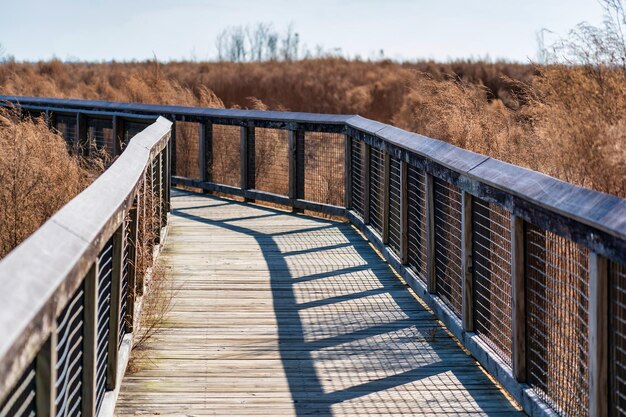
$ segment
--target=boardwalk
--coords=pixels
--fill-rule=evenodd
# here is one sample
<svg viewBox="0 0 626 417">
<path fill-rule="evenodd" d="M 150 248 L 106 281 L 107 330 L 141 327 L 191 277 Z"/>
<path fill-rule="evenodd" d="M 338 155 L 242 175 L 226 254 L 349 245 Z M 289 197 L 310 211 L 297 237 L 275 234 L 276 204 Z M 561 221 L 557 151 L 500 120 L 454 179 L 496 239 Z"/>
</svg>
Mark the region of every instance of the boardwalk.
<svg viewBox="0 0 626 417">
<path fill-rule="evenodd" d="M 173 282 L 174 302 L 159 334 L 148 341 L 145 354 L 135 362 L 139 370 L 125 376 L 116 412 L 120 415 L 154 414 L 167 415 L 352 415 L 471 415 L 507 416 L 519 412 L 446 331 L 352 226 L 191 193 L 175 192 L 170 230 L 160 261 L 169 269 Z"/>
</svg>

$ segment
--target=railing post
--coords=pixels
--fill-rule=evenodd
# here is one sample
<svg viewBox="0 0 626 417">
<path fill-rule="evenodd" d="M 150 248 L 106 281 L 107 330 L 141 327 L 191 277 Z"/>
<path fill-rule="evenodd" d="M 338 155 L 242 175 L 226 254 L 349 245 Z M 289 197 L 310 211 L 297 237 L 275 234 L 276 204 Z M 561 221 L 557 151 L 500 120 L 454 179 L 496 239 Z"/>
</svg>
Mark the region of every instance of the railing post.
<svg viewBox="0 0 626 417">
<path fill-rule="evenodd" d="M 177 175 L 176 147 L 176 115 L 171 115 L 170 119 L 172 123 L 171 130 L 170 147 L 171 145 L 170 156 L 170 169 L 171 175 Z"/>
<path fill-rule="evenodd" d="M 212 123 L 208 121 L 204 121 L 199 124 L 199 171 L 200 181 L 204 182 L 208 182 L 212 181 Z"/>
<path fill-rule="evenodd" d="M 255 188 L 255 151 L 254 128 L 251 124 L 247 126 L 241 126 L 240 137 L 240 173 L 241 177 L 240 181 L 245 201 L 252 201 L 246 196 L 247 190 Z"/>
<path fill-rule="evenodd" d="M 149 209 L 148 204 L 148 189 L 147 176 L 148 170 L 147 168 L 143 175 L 143 180 L 141 186 L 142 191 L 140 197 L 137 201 L 138 205 L 137 215 L 138 235 L 136 242 L 136 247 L 138 251 L 141 244 L 144 246 L 142 250 L 147 251 L 149 246 L 147 241 L 140 242 L 140 238 L 146 240 L 147 232 L 148 228 L 147 221 L 148 220 L 147 215 Z M 137 269 L 144 272 L 146 268 L 146 259 L 148 255 L 146 253 L 140 254 L 137 252 L 140 256 L 136 259 L 135 278 L 135 294 L 141 296 L 144 292 L 144 286 L 139 283 L 144 283 L 145 277 L 141 280 L 137 280 Z"/>
<path fill-rule="evenodd" d="M 166 146 L 166 188 L 166 211 L 171 213 L 171 189 L 172 167 L 172 144 L 170 140 Z"/>
<path fill-rule="evenodd" d="M 288 136 L 289 156 L 289 197 L 291 202 L 292 208 L 294 212 L 299 212 L 302 210 L 295 208 L 295 201 L 304 198 L 304 173 L 305 162 L 304 158 L 305 154 L 305 149 L 304 132 L 296 130 L 289 130 Z"/>
<path fill-rule="evenodd" d="M 288 130 L 288 155 L 289 159 L 288 164 L 288 195 L 292 209 L 294 208 L 294 202 L 297 198 L 297 150 L 296 131 L 292 130 Z"/>
<path fill-rule="evenodd" d="M 97 355 L 97 282 L 98 268 L 96 260 L 85 277 L 84 290 L 83 353 L 82 388 L 82 416 L 89 417 L 95 416 L 96 412 L 96 391 Z"/>
<path fill-rule="evenodd" d="M 157 218 L 157 224 L 155 224 L 155 244 L 157 245 L 161 243 L 161 234 L 162 212 L 162 202 L 163 194 L 161 177 L 162 179 L 162 167 L 160 155 L 158 153 L 152 161 L 152 167 L 153 171 L 152 173 L 153 201 L 153 206 L 156 205 L 153 209 L 153 213 L 155 213 Z M 154 171 L 156 168 L 156 174 Z"/>
<path fill-rule="evenodd" d="M 124 142 L 124 119 L 116 115 L 112 115 L 112 152 L 113 156 L 121 154 L 122 150 L 122 146 Z"/>
<path fill-rule="evenodd" d="M 435 293 L 436 291 L 435 236 L 435 207 L 434 202 L 435 198 L 434 185 L 434 179 L 432 175 L 428 173 L 425 173 L 425 188 L 426 210 L 426 234 L 427 240 L 426 244 L 427 260 L 427 275 L 426 279 L 427 283 L 427 288 L 430 293 Z"/>
<path fill-rule="evenodd" d="M 296 162 L 295 166 L 296 170 L 295 176 L 296 174 L 296 199 L 305 199 L 305 164 L 306 152 L 305 133 L 299 130 L 295 132 L 296 156 Z M 303 210 L 297 209 L 295 211 L 301 211 Z"/>
<path fill-rule="evenodd" d="M 608 278 L 608 263 L 606 258 L 591 251 L 589 258 L 589 275 L 590 279 L 589 290 L 589 417 L 600 417 L 608 415 L 608 406 L 609 396 L 608 387 L 609 383 L 608 370 L 608 364 L 609 350 L 608 346 L 609 336 L 609 301 Z"/>
<path fill-rule="evenodd" d="M 525 273 L 525 229 L 524 222 L 519 216 L 511 215 L 511 257 L 512 307 L 512 362 L 513 374 L 517 381 L 521 382 L 525 382 L 527 377 L 526 370 L 526 296 Z"/>
<path fill-rule="evenodd" d="M 345 134 L 344 161 L 344 205 L 347 210 L 350 210 L 352 206 L 352 163 L 352 157 L 351 159 L 352 151 L 352 145 L 353 147 L 352 138 L 347 134 Z"/>
<path fill-rule="evenodd" d="M 76 142 L 81 148 L 81 153 L 84 155 L 90 155 L 91 147 L 90 139 L 87 133 L 87 118 L 84 114 L 80 112 L 76 114 Z"/>
<path fill-rule="evenodd" d="M 364 142 L 362 142 L 363 168 L 364 191 L 363 214 L 364 220 L 364 224 L 370 224 L 370 193 L 371 171 L 371 146 Z"/>
<path fill-rule="evenodd" d="M 389 204 L 390 194 L 389 190 L 390 186 L 390 154 L 383 151 L 384 168 L 383 177 L 383 201 L 382 218 L 383 222 L 382 227 L 382 238 L 383 244 L 388 244 L 389 240 Z"/>
<path fill-rule="evenodd" d="M 57 352 L 57 331 L 56 326 L 52 327 L 50 336 L 37 354 L 35 366 L 35 384 L 36 413 L 37 417 L 56 417 L 56 374 Z"/>
<path fill-rule="evenodd" d="M 169 198 L 169 190 L 168 183 L 169 179 L 168 172 L 168 151 L 167 147 L 164 147 L 158 156 L 159 160 L 160 172 L 160 213 L 161 227 L 165 227 L 167 223 L 167 214 L 169 210 L 169 206 L 168 202 Z"/>
<path fill-rule="evenodd" d="M 127 316 L 124 318 L 125 322 L 125 328 L 127 332 L 132 332 L 134 327 L 134 310 L 136 294 L 137 249 L 138 243 L 138 217 L 139 193 L 137 193 L 133 205 L 129 211 L 130 221 L 128 227 L 129 227 L 129 231 L 128 235 L 129 239 L 128 245 L 130 245 L 129 251 L 129 255 L 127 259 L 128 267 L 128 283 Z"/>
<path fill-rule="evenodd" d="M 115 390 L 117 378 L 118 351 L 120 331 L 120 318 L 121 302 L 121 285 L 123 270 L 123 251 L 124 229 L 124 220 L 113 235 L 112 250 L 111 292 L 111 296 L 109 316 L 109 330 L 108 353 L 106 376 L 106 390 Z"/>
<path fill-rule="evenodd" d="M 402 264 L 408 264 L 408 165 L 405 160 L 401 160 L 400 165 L 400 260 Z"/>
<path fill-rule="evenodd" d="M 463 290 L 462 299 L 462 324 L 465 331 L 474 331 L 474 322 L 473 317 L 474 313 L 473 280 L 472 245 L 472 195 L 463 190 L 462 195 L 462 240 L 461 244 L 462 256 Z"/>
</svg>

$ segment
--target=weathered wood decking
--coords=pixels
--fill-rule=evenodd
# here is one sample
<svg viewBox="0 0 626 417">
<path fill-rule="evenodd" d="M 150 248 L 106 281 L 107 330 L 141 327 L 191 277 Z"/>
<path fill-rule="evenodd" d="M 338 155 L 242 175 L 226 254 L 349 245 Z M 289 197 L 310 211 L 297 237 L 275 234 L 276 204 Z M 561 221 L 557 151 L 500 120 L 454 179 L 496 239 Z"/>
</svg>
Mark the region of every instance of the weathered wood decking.
<svg viewBox="0 0 626 417">
<path fill-rule="evenodd" d="M 354 415 L 510 415 L 519 412 L 418 300 L 352 226 L 191 193 L 175 192 L 169 233 L 161 259 L 173 279 L 174 303 L 159 333 L 147 342 L 146 349 L 135 362 L 139 370 L 125 376 L 116 412 L 120 415 L 152 414 L 169 415 Z"/>
</svg>

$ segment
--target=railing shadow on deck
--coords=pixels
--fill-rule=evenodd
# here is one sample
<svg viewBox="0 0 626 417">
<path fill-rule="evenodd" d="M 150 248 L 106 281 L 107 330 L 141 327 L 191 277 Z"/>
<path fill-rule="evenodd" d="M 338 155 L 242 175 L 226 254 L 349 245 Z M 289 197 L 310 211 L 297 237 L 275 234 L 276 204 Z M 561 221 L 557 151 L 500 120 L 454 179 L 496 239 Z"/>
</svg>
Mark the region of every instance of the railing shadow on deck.
<svg viewBox="0 0 626 417">
<path fill-rule="evenodd" d="M 258 231 L 234 224 L 238 221 L 252 219 L 258 216 L 227 219 L 211 219 L 193 214 L 200 206 L 172 208 L 173 215 L 253 237 L 258 243 L 269 270 L 274 312 L 277 321 L 279 351 L 296 415 L 333 416 L 333 407 L 343 407 L 343 411 L 357 415 L 374 413 L 395 414 L 446 411 L 446 414 L 513 415 L 518 412 L 501 392 L 485 396 L 484 385 L 492 383 L 471 357 L 467 355 L 434 316 L 416 299 L 409 295 L 409 291 L 363 237 L 349 224 L 323 219 L 315 219 L 321 226 L 308 229 L 274 233 Z M 315 285 L 317 281 L 339 275 L 371 270 L 376 279 L 374 288 L 364 289 L 334 297 L 302 302 L 299 298 L 302 285 Z M 332 259 L 327 265 L 312 265 L 310 273 L 291 269 L 288 257 L 310 254 L 316 251 L 324 251 L 339 247 L 355 256 L 353 265 L 332 265 Z M 322 232 L 340 232 L 346 243 L 337 245 L 318 244 L 305 250 L 285 253 L 280 248 L 281 237 L 294 237 L 311 231 Z M 385 297 L 383 308 L 368 315 L 360 307 L 366 307 L 368 297 Z M 300 216 L 264 206 L 255 206 L 261 217 L 277 215 Z M 376 396 L 376 409 L 367 411 L 360 407 L 358 400 L 369 396 Z M 324 320 L 332 316 L 332 322 L 308 320 L 320 314 L 306 315 L 307 311 L 321 308 Z M 425 383 L 428 378 L 437 379 L 421 391 L 408 389 L 411 385 Z M 250 204 L 214 197 L 219 201 L 218 206 Z M 375 375 L 348 374 L 349 369 L 374 371 Z M 385 401 L 385 390 L 396 389 L 393 402 Z M 318 339 L 321 326 L 327 327 L 328 332 Z M 452 392 L 444 389 L 450 385 L 461 386 Z M 468 392 L 470 398 L 458 398 Z M 195 193 L 172 191 L 190 195 Z"/>
</svg>

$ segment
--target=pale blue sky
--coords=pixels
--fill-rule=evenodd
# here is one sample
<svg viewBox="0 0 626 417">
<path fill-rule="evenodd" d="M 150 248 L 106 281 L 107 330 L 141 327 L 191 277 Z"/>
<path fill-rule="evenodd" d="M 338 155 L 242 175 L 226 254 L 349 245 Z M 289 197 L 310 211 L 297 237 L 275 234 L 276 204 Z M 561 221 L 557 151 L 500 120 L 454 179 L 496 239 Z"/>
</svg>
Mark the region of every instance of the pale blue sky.
<svg viewBox="0 0 626 417">
<path fill-rule="evenodd" d="M 430 58 L 440 60 L 488 56 L 525 62 L 536 59 L 537 44 L 536 35 L 543 27 L 562 35 L 583 19 L 598 25 L 602 20 L 602 10 L 596 0 L 313 0 L 108 0 L 56 0 L 52 1 L 16 0 L 1 0 L 0 41 L 7 53 L 19 60 L 47 59 L 53 56 L 63 59 L 98 60 L 124 60 L 152 58 L 154 52 L 160 60 L 196 58 L 200 60 L 216 58 L 215 37 L 224 27 L 259 22 L 270 22 L 281 32 L 292 22 L 302 41 L 312 49 L 319 44 L 328 49 L 337 47 L 350 56 L 370 57 L 383 48 L 387 57 L 398 59 Z"/>
</svg>

